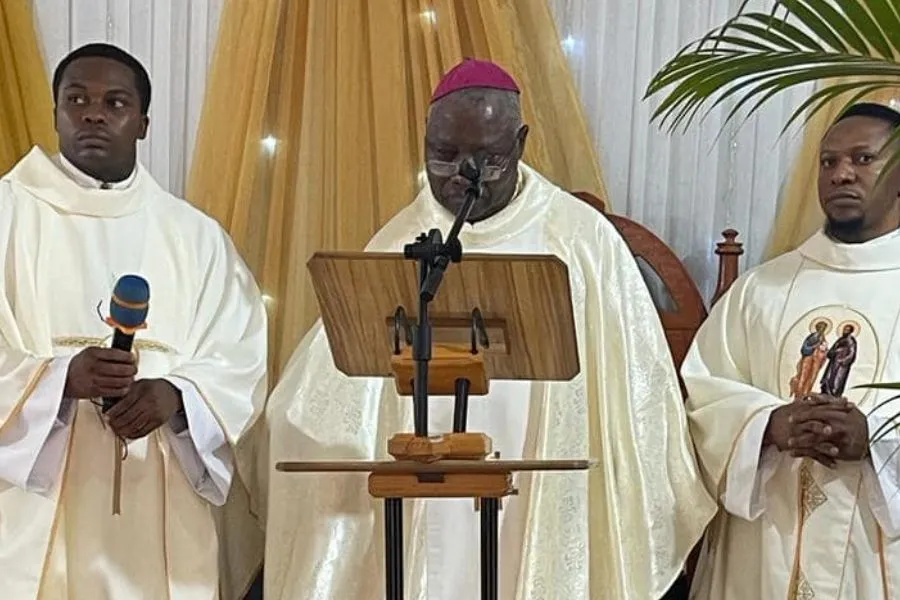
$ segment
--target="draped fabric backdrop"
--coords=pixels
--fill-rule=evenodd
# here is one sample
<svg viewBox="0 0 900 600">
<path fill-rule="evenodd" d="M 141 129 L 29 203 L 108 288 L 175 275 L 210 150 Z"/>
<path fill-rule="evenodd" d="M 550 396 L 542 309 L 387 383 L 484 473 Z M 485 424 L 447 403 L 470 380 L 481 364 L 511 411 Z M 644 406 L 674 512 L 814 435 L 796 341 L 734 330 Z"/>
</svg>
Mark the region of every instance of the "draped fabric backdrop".
<svg viewBox="0 0 900 600">
<path fill-rule="evenodd" d="M 217 37 L 218 21 L 225 0 L 23 0 L 34 4 L 47 67 L 49 73 L 68 52 L 86 43 L 105 41 L 121 46 L 139 59 L 150 74 L 153 86 L 149 137 L 139 147 L 139 158 L 164 188 L 176 194 L 182 195 L 203 102 L 208 70 Z M 15 3 L 22 0 L 0 0 L 0 4 Z"/>
<path fill-rule="evenodd" d="M 281 314 L 286 297 L 292 305 L 274 345 L 279 364 L 314 312 L 311 295 L 298 293 L 306 279 L 302 257 L 317 247 L 358 247 L 373 227 L 410 199 L 411 185 L 395 188 L 389 181 L 408 178 L 420 142 L 409 123 L 421 125 L 427 78 L 432 78 L 455 57 L 474 49 L 515 49 L 520 61 L 546 51 L 550 38 L 507 34 L 507 25 L 520 20 L 522 33 L 531 30 L 533 15 L 546 15 L 543 0 L 317 0 L 191 0 L 33 0 L 48 65 L 51 69 L 66 51 L 86 41 L 106 38 L 127 47 L 146 63 L 155 84 L 151 132 L 140 153 L 153 174 L 174 192 L 183 194 L 221 11 L 226 4 L 236 15 L 219 49 L 222 75 L 210 81 L 209 133 L 197 149 L 203 165 L 194 175 L 195 200 L 229 226 Z M 744 268 L 760 261 L 770 240 L 772 253 L 794 244 L 817 218 L 815 206 L 800 201 L 799 189 L 809 191 L 809 153 L 821 136 L 824 118 L 815 121 L 806 135 L 777 136 L 788 114 L 812 89 L 800 87 L 768 105 L 744 126 L 729 125 L 717 142 L 724 108 L 713 112 L 703 124 L 670 136 L 648 120 L 658 100 L 641 101 L 653 72 L 684 45 L 732 15 L 742 0 L 548 0 L 559 39 L 544 61 L 554 69 L 561 68 L 559 49 L 567 59 L 606 181 L 612 208 L 645 224 L 674 248 L 709 297 L 716 278 L 715 243 L 725 226 L 738 229 L 745 244 Z M 539 107 L 550 96 L 571 105 L 569 87 L 547 78 L 537 65 L 523 81 L 526 100 Z M 563 130 L 556 138 L 558 144 L 572 144 L 565 158 L 558 158 L 557 146 L 543 144 L 544 151 L 576 173 L 595 153 Z M 555 126 L 580 128 L 580 111 L 562 109 L 549 116 Z M 322 203 L 270 206 L 267 198 L 322 198 Z M 293 246 L 293 262 L 274 257 L 282 239 Z M 585 183 L 560 181 L 563 185 L 585 188 L 599 175 L 588 166 Z M 789 189 L 784 188 L 799 148 L 804 148 Z M 363 196 L 379 200 L 343 217 Z M 784 237 L 802 212 L 807 225 Z M 303 141 L 303 156 L 296 140 L 288 153 L 287 141 L 298 134 Z M 543 145 L 534 135 L 529 140 L 531 156 Z M 276 47 L 274 32 L 295 37 Z M 302 173 L 328 174 L 311 182 Z M 274 128 L 293 127 L 286 136 Z M 522 78 L 517 64 L 506 64 Z M 765 10 L 772 2 L 755 0 Z"/>
<path fill-rule="evenodd" d="M 33 17 L 30 0 L 1 0 L 0 5 L 0 173 L 4 173 L 36 143 L 51 151 L 56 151 L 56 139 L 53 127 L 51 94 L 49 84 L 33 22 Z"/>
<path fill-rule="evenodd" d="M 365 0 L 262 0 L 226 3 L 188 190 L 188 198 L 219 220 L 231 234 L 269 297 L 273 328 L 269 339 L 275 377 L 317 314 L 316 300 L 305 269 L 308 258 L 319 249 L 361 249 L 378 228 L 415 197 L 427 108 L 430 92 L 442 74 L 465 56 L 493 59 L 510 70 L 524 90 L 524 114 L 531 128 L 525 159 L 560 185 L 606 196 L 598 164 L 551 14 L 544 0 L 397 0 L 373 2 Z"/>
</svg>

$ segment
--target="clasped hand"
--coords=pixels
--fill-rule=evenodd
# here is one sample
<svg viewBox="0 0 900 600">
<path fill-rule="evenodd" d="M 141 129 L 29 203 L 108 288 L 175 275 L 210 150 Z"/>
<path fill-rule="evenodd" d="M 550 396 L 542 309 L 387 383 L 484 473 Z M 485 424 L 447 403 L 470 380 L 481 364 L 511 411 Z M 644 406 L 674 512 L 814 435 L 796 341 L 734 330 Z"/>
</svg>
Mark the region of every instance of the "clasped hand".
<svg viewBox="0 0 900 600">
<path fill-rule="evenodd" d="M 165 379 L 134 379 L 137 372 L 134 356 L 122 350 L 92 347 L 77 354 L 70 362 L 65 386 L 64 395 L 70 398 L 96 398 L 107 397 L 120 399 L 108 412 L 106 416 L 111 427 L 117 436 L 126 439 L 138 439 L 144 437 L 170 420 L 183 405 L 180 391 Z"/>
<path fill-rule="evenodd" d="M 818 394 L 810 394 L 799 400 L 778 408 L 771 414 L 765 437 L 764 443 L 773 444 L 781 451 L 788 452 L 795 457 L 809 457 L 832 469 L 838 460 L 850 461 L 863 459 L 868 453 L 868 424 L 865 416 L 856 406 L 845 399 Z"/>
</svg>

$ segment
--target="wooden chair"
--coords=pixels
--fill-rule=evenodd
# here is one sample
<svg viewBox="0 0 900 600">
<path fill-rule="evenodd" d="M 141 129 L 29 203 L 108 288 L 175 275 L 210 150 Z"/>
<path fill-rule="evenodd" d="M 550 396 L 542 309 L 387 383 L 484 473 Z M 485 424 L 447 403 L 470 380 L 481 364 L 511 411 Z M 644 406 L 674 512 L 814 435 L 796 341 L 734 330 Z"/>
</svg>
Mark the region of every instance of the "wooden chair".
<svg viewBox="0 0 900 600">
<path fill-rule="evenodd" d="M 633 253 L 657 307 L 676 367 L 680 368 L 696 332 L 707 315 L 707 309 L 699 290 L 684 265 L 677 256 L 664 242 L 648 229 L 627 217 L 608 213 L 603 201 L 588 192 L 574 192 L 573 194 L 605 215 L 619 231 Z M 733 228 L 723 231 L 724 240 L 717 244 L 716 253 L 719 257 L 719 267 L 717 286 L 712 303 L 724 294 L 738 276 L 739 257 L 743 252 L 742 243 L 735 241 L 738 234 Z"/>
<path fill-rule="evenodd" d="M 651 231 L 631 219 L 618 215 L 607 213 L 604 202 L 592 194 L 585 192 L 572 193 L 605 215 L 617 229 L 633 253 L 658 310 L 676 368 L 680 368 L 696 332 L 708 313 L 698 288 L 683 264 L 669 247 Z M 742 243 L 736 241 L 738 232 L 731 228 L 722 232 L 724 240 L 718 243 L 715 251 L 719 258 L 717 286 L 710 305 L 714 304 L 730 287 L 738 277 L 739 258 L 743 253 Z M 700 543 L 689 556 L 685 569 L 685 573 L 674 585 L 662 600 L 686 600 L 699 553 Z M 682 393 L 686 399 L 686 390 L 679 374 Z"/>
</svg>

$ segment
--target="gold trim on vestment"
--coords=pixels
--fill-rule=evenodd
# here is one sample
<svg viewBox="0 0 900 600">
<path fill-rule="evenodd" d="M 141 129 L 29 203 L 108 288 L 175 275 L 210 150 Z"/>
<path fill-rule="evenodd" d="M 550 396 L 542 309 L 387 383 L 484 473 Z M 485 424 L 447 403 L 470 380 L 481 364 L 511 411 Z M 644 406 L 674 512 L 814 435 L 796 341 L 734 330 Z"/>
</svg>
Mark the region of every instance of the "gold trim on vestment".
<svg viewBox="0 0 900 600">
<path fill-rule="evenodd" d="M 803 511 L 802 517 L 804 522 L 809 518 L 811 514 L 827 501 L 827 496 L 816 482 L 812 474 L 812 464 L 804 461 L 801 465 L 800 470 L 800 488 Z"/>
<path fill-rule="evenodd" d="M 79 410 L 76 404 L 72 421 L 70 434 L 65 457 L 65 467 L 62 474 L 56 501 L 56 507 L 48 541 L 47 549 L 45 553 L 44 562 L 38 586 L 38 597 L 41 597 L 41 591 L 45 583 L 47 573 L 50 567 L 50 559 L 55 546 L 56 537 L 59 521 L 60 512 L 63 508 L 66 485 L 68 481 L 68 477 L 70 469 L 70 463 L 75 434 L 74 436 Z"/>
<path fill-rule="evenodd" d="M 169 545 L 169 525 L 168 521 L 170 517 L 168 509 L 171 501 L 170 497 L 169 482 L 170 461 L 169 450 L 171 446 L 164 438 L 157 429 L 149 435 L 154 435 L 157 447 L 162 463 L 163 504 L 162 502 L 163 524 L 163 557 L 166 580 L 166 600 L 172 600 L 171 588 L 172 576 L 170 570 Z"/>
<path fill-rule="evenodd" d="M 795 545 L 794 556 L 791 576 L 788 588 L 788 600 L 797 600 L 797 594 L 799 586 L 799 580 L 803 576 L 800 570 L 800 563 L 802 548 L 804 524 L 805 524 L 804 505 L 804 501 L 802 489 L 802 476 L 798 473 L 797 490 L 797 539 Z M 801 470 L 804 463 L 808 462 L 810 459 L 802 458 Z"/>
<path fill-rule="evenodd" d="M 9 413 L 6 418 L 0 425 L 0 436 L 4 430 L 19 414 L 23 409 L 25 403 L 32 394 L 47 371 L 50 365 L 51 360 L 44 360 L 38 367 L 26 385 L 24 390 L 17 402 Z"/>
<path fill-rule="evenodd" d="M 54 346 L 65 347 L 84 348 L 104 345 L 110 339 L 110 335 L 104 338 L 99 337 L 81 336 L 66 336 L 62 337 L 53 338 L 52 342 Z M 138 351 L 142 350 L 153 351 L 168 354 L 176 354 L 175 349 L 168 345 L 154 340 L 142 339 L 136 339 L 133 343 L 133 349 Z"/>
<path fill-rule="evenodd" d="M 884 535 L 881 527 L 876 523 L 878 534 L 878 547 L 882 579 L 883 596 L 885 600 L 889 600 L 890 596 L 889 592 L 890 588 L 888 578 L 888 571 L 886 561 L 884 539 Z"/>
<path fill-rule="evenodd" d="M 817 596 L 803 572 L 800 563 L 802 556 L 802 543 L 806 522 L 810 515 L 828 500 L 827 496 L 816 482 L 812 474 L 812 461 L 805 457 L 801 462 L 798 479 L 798 521 L 797 540 L 795 547 L 793 571 L 789 590 L 789 600 L 812 600 Z"/>
<path fill-rule="evenodd" d="M 796 586 L 791 589 L 789 598 L 792 600 L 814 600 L 816 596 L 814 591 L 802 571 L 803 570 L 798 570 L 798 577 L 796 581 Z"/>
</svg>

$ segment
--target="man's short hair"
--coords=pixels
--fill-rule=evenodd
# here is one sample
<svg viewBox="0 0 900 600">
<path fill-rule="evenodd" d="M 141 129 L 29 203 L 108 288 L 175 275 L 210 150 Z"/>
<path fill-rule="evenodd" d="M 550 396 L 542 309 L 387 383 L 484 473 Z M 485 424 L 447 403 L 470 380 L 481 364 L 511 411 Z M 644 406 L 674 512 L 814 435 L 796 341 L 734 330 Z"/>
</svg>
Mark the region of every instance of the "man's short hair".
<svg viewBox="0 0 900 600">
<path fill-rule="evenodd" d="M 850 117 L 861 116 L 873 118 L 881 120 L 889 124 L 892 129 L 897 129 L 900 125 L 900 112 L 888 106 L 882 104 L 865 102 L 852 105 L 837 118 L 835 124 Z"/>
<path fill-rule="evenodd" d="M 110 59 L 120 63 L 130 68 L 134 76 L 136 89 L 138 93 L 142 115 L 148 115 L 151 97 L 151 84 L 149 76 L 142 64 L 135 58 L 120 48 L 106 43 L 91 43 L 83 46 L 73 51 L 60 61 L 54 73 L 52 87 L 54 103 L 57 101 L 59 90 L 65 70 L 74 61 L 81 58 L 97 57 Z"/>
</svg>

